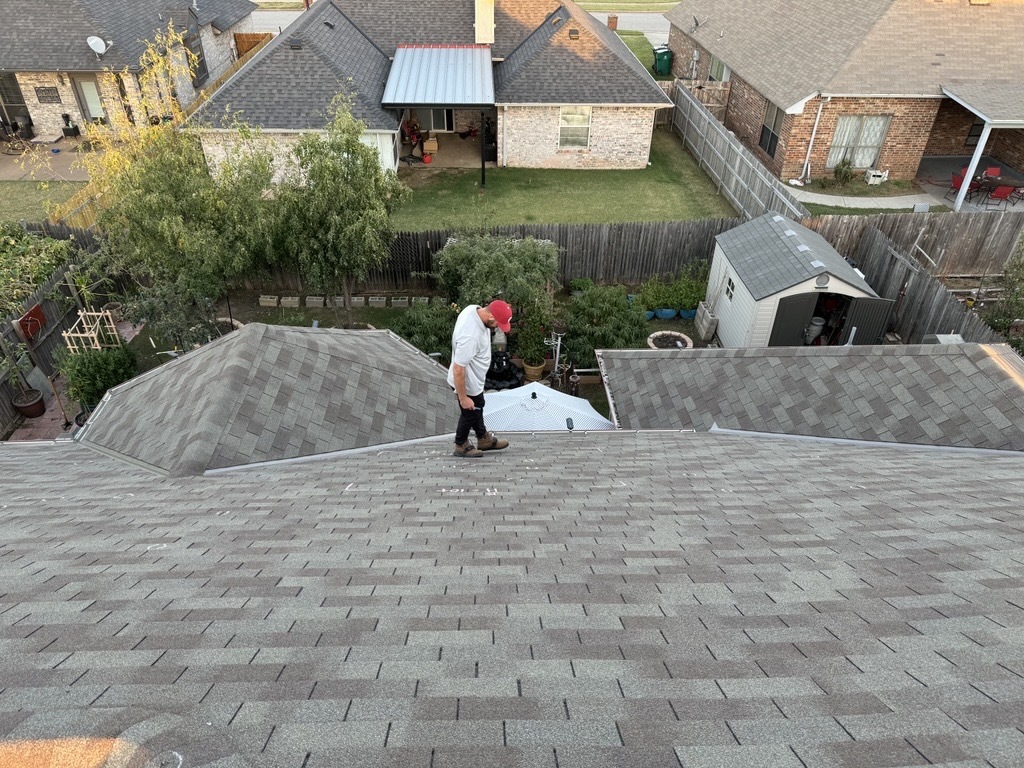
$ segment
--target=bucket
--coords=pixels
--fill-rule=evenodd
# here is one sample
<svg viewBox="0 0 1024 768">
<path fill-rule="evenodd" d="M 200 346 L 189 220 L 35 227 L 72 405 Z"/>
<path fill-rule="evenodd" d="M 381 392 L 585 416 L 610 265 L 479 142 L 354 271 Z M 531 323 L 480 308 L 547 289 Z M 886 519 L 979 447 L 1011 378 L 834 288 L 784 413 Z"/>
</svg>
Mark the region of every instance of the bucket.
<svg viewBox="0 0 1024 768">
<path fill-rule="evenodd" d="M 822 333 L 825 322 L 825 318 L 814 316 L 811 320 L 810 324 L 805 331 L 805 344 L 810 344 Z"/>
<path fill-rule="evenodd" d="M 424 164 L 430 164 L 432 161 L 432 156 L 429 154 L 424 154 L 422 159 Z"/>
</svg>

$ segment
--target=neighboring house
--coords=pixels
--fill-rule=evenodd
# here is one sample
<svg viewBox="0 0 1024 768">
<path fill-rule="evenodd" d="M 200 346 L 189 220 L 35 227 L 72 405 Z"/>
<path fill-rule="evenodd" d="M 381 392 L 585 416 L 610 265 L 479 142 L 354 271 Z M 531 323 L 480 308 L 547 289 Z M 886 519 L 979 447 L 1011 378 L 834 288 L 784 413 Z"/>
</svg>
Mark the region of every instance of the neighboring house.
<svg viewBox="0 0 1024 768">
<path fill-rule="evenodd" d="M 975 161 L 985 153 L 1010 167 L 1024 168 L 1024 64 L 1018 45 L 1024 37 L 1024 6 L 1015 0 L 802 0 L 766 4 L 760 0 L 684 0 L 665 15 L 671 23 L 669 44 L 675 53 L 673 71 L 678 78 L 728 82 L 728 101 L 723 122 L 781 180 L 818 178 L 830 174 L 837 163 L 848 159 L 855 169 L 888 171 L 890 179 L 914 179 L 923 156 L 975 156 Z"/>
<path fill-rule="evenodd" d="M 354 331 L 287 327 L 254 323 L 139 376 L 109 392 L 77 438 L 86 445 L 164 474 L 184 475 L 271 461 L 291 460 L 444 434 L 454 421 L 453 402 L 444 367 L 389 331 Z"/>
<path fill-rule="evenodd" d="M 382 167 L 396 169 L 402 150 L 403 127 L 413 124 L 441 139 L 474 129 L 489 140 L 481 143 L 481 158 L 504 166 L 570 168 L 644 168 L 648 162 L 655 111 L 672 103 L 618 36 L 569 0 L 433 0 L 413 6 L 391 0 L 369 3 L 352 0 L 319 0 L 216 91 L 195 116 L 208 127 L 203 145 L 214 161 L 222 154 L 218 132 L 227 129 L 236 116 L 288 145 L 303 131 L 324 127 L 331 98 L 340 91 L 350 95 L 355 116 L 367 123 L 364 143 L 379 147 Z"/>
<path fill-rule="evenodd" d="M 877 344 L 886 331 L 893 301 L 880 298 L 865 280 L 864 275 L 835 250 L 821 235 L 778 214 L 766 214 L 716 236 L 705 305 L 718 319 L 717 334 L 722 346 L 729 347 L 799 346 L 809 342 L 818 345 Z"/>
<path fill-rule="evenodd" d="M 74 0 L 57 4 L 36 0 L 0 0 L 3 32 L 0 36 L 0 116 L 9 125 L 28 126 L 36 137 L 59 137 L 68 123 L 79 126 L 89 122 L 106 123 L 110 114 L 122 110 L 131 120 L 152 117 L 140 114 L 140 59 L 146 50 L 147 43 L 173 23 L 198 61 L 194 79 L 175 83 L 176 98 L 183 107 L 192 104 L 203 84 L 220 76 L 236 58 L 233 34 L 252 31 L 251 13 L 257 6 L 249 0 L 149 0 Z M 90 38 L 103 53 L 98 53 L 86 40 Z"/>
<path fill-rule="evenodd" d="M 944 345 L 778 348 L 753 350 L 701 349 L 680 351 L 608 350 L 597 353 L 617 425 L 623 429 L 715 429 L 895 443 L 1011 451 L 1024 451 L 1024 360 L 1008 345 L 959 344 Z"/>
</svg>

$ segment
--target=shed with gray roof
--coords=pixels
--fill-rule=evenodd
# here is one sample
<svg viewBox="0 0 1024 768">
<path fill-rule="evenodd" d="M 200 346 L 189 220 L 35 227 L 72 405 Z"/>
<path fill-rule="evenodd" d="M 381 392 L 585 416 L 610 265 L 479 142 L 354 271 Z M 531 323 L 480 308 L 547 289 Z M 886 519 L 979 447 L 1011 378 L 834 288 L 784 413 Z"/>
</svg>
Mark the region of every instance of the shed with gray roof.
<svg viewBox="0 0 1024 768">
<path fill-rule="evenodd" d="M 892 302 L 878 297 L 859 271 L 842 256 L 820 235 L 778 214 L 769 213 L 717 235 L 705 303 L 700 312 L 709 312 L 718 317 L 717 336 L 724 347 L 798 346 L 805 344 L 874 344 L 880 340 L 886 329 Z"/>
<path fill-rule="evenodd" d="M 254 323 L 144 374 L 110 391 L 76 438 L 84 444 L 164 474 L 185 475 L 270 461 L 292 460 L 450 433 L 453 404 L 445 369 L 390 331 L 356 331 L 285 327 Z"/>
</svg>

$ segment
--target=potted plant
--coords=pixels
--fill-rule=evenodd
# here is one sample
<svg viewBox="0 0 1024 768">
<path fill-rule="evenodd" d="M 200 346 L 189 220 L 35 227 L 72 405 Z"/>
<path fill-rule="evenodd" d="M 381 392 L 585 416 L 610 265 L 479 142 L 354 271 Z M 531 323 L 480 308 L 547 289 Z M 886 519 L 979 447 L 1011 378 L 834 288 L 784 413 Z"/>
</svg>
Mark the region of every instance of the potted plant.
<svg viewBox="0 0 1024 768">
<path fill-rule="evenodd" d="M 707 263 L 692 264 L 680 271 L 679 275 L 672 285 L 672 289 L 674 304 L 678 310 L 681 318 L 691 320 L 695 318 L 698 305 L 705 297 L 707 286 Z"/>
<path fill-rule="evenodd" d="M 66 380 L 66 391 L 69 398 L 78 402 L 83 412 L 87 414 L 95 408 L 109 389 L 133 378 L 139 372 L 134 351 L 128 345 L 98 349 L 92 349 L 74 353 L 67 352 L 60 359 L 58 363 L 59 370 Z"/>
<path fill-rule="evenodd" d="M 31 387 L 26 379 L 25 372 L 31 368 L 31 363 L 26 349 L 23 344 L 19 344 L 13 352 L 4 344 L 4 356 L 8 365 L 7 382 L 12 387 L 17 387 L 19 391 L 12 397 L 12 404 L 19 413 L 27 418 L 35 418 L 41 416 L 45 413 L 46 407 L 44 396 L 40 390 Z"/>
<path fill-rule="evenodd" d="M 588 278 L 575 278 L 569 281 L 569 286 L 572 296 L 576 298 L 582 297 L 583 293 L 594 286 L 594 284 L 592 280 Z"/>
<path fill-rule="evenodd" d="M 547 319 L 542 312 L 536 310 L 525 315 L 515 334 L 515 348 L 517 353 L 522 361 L 527 381 L 539 381 L 543 373 L 547 348 L 545 343 Z"/>
<path fill-rule="evenodd" d="M 673 302 L 670 286 L 661 281 L 659 277 L 654 276 L 641 286 L 639 294 L 639 299 L 648 312 L 653 312 L 652 316 L 662 320 L 674 318 L 678 310 L 672 306 Z M 650 314 L 647 319 L 652 319 Z"/>
</svg>

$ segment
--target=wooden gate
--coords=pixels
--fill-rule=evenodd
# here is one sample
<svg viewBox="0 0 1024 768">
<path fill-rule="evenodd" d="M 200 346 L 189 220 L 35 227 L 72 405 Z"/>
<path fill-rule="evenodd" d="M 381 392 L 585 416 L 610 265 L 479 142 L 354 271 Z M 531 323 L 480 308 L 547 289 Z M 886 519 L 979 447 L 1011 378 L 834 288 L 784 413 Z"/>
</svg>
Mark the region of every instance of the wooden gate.
<svg viewBox="0 0 1024 768">
<path fill-rule="evenodd" d="M 258 45 L 264 40 L 272 37 L 272 33 L 234 33 L 234 39 L 238 57 L 241 57 L 250 50 Z"/>
</svg>

